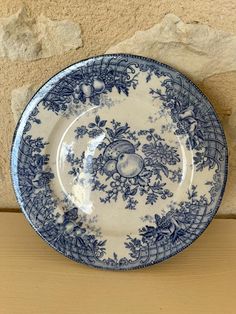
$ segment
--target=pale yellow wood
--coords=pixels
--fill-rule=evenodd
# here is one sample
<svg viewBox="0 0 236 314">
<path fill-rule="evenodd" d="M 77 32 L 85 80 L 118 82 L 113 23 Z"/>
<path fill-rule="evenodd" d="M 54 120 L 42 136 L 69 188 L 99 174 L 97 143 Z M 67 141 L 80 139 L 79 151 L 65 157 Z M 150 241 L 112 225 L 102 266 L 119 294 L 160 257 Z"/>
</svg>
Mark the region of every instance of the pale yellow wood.
<svg viewBox="0 0 236 314">
<path fill-rule="evenodd" d="M 17 212 L 21 212 L 20 208 L 0 208 L 0 213 L 3 212 L 14 212 L 12 213 Z"/>
<path fill-rule="evenodd" d="M 97 270 L 76 263 L 67 259 L 52 249 L 37 236 L 25 220 L 22 214 L 14 213 L 0 213 L 0 314 L 64 313 L 89 314 L 140 314 L 173 313 L 190 314 L 201 313 L 212 314 L 210 313 L 236 314 L 236 220 L 214 220 L 206 232 L 189 248 L 177 256 L 163 263 L 144 269 L 125 272 L 117 272 Z"/>
</svg>

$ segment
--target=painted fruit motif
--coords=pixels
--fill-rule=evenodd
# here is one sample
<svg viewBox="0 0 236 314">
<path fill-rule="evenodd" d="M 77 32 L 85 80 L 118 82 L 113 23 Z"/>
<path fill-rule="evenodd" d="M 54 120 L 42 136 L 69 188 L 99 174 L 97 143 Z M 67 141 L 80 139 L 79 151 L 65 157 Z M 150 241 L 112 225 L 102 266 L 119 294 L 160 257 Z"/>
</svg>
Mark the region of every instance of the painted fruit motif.
<svg viewBox="0 0 236 314">
<path fill-rule="evenodd" d="M 81 89 L 86 99 L 87 98 L 88 98 L 92 96 L 93 92 L 93 87 L 89 84 L 84 83 L 81 85 Z"/>
<path fill-rule="evenodd" d="M 103 169 L 104 169 L 104 173 L 109 177 L 110 177 L 115 173 L 117 172 L 116 167 L 117 161 L 115 160 L 108 160 L 105 165 Z"/>
<path fill-rule="evenodd" d="M 103 81 L 100 79 L 94 79 L 93 86 L 94 90 L 98 93 L 100 93 L 105 89 L 105 85 Z"/>
<path fill-rule="evenodd" d="M 117 163 L 117 170 L 120 175 L 127 178 L 131 178 L 136 176 L 142 171 L 144 163 L 143 160 L 143 158 L 137 154 L 134 153 L 134 154 L 123 153 L 119 155 Z"/>
<path fill-rule="evenodd" d="M 118 160 L 118 156 L 122 153 L 134 154 L 135 152 L 135 148 L 133 144 L 126 140 L 117 140 L 108 145 L 105 150 L 104 155 L 105 157 L 109 159 Z"/>
</svg>

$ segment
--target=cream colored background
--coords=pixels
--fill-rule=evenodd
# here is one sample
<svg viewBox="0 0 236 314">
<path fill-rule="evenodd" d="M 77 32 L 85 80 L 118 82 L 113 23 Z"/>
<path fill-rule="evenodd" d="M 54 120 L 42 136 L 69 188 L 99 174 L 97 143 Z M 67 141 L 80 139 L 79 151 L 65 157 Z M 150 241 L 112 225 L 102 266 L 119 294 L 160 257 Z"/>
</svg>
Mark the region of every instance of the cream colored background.
<svg viewBox="0 0 236 314">
<path fill-rule="evenodd" d="M 144 30 L 159 22 L 168 13 L 174 13 L 186 22 L 199 22 L 229 32 L 236 33 L 236 2 L 232 0 L 220 1 L 206 1 L 199 0 L 193 1 L 167 0 L 163 1 L 149 0 L 130 1 L 104 0 L 91 1 L 71 0 L 66 1 L 58 0 L 43 0 L 39 1 L 25 0 L 24 2 L 32 16 L 36 17 L 42 13 L 52 19 L 69 19 L 80 24 L 82 29 L 83 47 L 75 51 L 71 51 L 61 56 L 53 57 L 30 62 L 10 61 L 6 59 L 0 59 L 0 188 L 0 208 L 18 208 L 11 186 L 9 170 L 9 154 L 14 127 L 14 123 L 10 105 L 10 97 L 12 89 L 19 87 L 25 84 L 32 83 L 39 87 L 46 80 L 61 69 L 72 63 L 84 58 L 103 53 L 111 46 L 133 35 L 136 30 Z M 227 135 L 232 138 L 232 133 L 236 130 L 228 130 L 227 123 L 232 111 L 232 106 L 236 105 L 236 72 L 231 72 L 214 76 L 204 81 L 200 87 L 213 103 L 225 127 Z M 236 164 L 231 156 L 231 169 L 225 196 L 221 208 L 221 212 L 236 212 L 236 205 L 233 196 L 235 192 L 235 180 L 231 170 L 236 168 Z M 14 0 L 0 0 L 0 17 L 9 16 L 19 10 L 22 5 L 22 1 Z"/>
</svg>

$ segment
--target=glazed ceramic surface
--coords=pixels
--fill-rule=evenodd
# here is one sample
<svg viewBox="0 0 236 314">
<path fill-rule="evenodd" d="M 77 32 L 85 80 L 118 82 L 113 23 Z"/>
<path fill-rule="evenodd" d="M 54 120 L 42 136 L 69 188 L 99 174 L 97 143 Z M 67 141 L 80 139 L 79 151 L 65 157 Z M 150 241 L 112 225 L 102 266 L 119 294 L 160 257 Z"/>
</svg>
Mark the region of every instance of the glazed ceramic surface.
<svg viewBox="0 0 236 314">
<path fill-rule="evenodd" d="M 168 66 L 146 58 L 128 55 L 108 55 L 93 58 L 77 63 L 62 71 L 47 82 L 35 95 L 26 108 L 18 124 L 14 138 L 11 161 L 13 182 L 17 198 L 24 213 L 34 228 L 51 246 L 71 259 L 96 267 L 110 269 L 129 269 L 142 267 L 157 263 L 170 257 L 181 251 L 193 242 L 205 229 L 215 214 L 223 194 L 227 173 L 227 149 L 223 130 L 211 105 L 197 87 L 184 76 Z"/>
</svg>

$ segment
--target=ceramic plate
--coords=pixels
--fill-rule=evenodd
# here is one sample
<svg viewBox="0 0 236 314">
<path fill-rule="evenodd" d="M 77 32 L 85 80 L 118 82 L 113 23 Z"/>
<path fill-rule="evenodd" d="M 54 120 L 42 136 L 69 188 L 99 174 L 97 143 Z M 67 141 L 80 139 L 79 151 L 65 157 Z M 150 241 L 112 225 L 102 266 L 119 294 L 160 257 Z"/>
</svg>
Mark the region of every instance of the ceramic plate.
<svg viewBox="0 0 236 314">
<path fill-rule="evenodd" d="M 147 266 L 165 260 L 186 248 L 204 231 L 216 213 L 223 195 L 227 173 L 227 148 L 224 133 L 214 110 L 210 103 L 194 84 L 183 75 L 168 66 L 147 58 L 120 54 L 95 57 L 72 65 L 51 78 L 34 96 L 26 108 L 17 126 L 12 149 L 11 168 L 14 187 L 18 201 L 26 217 L 41 237 L 57 250 L 73 260 L 100 268 L 125 270 Z"/>
</svg>

